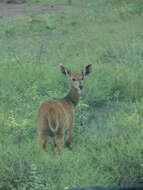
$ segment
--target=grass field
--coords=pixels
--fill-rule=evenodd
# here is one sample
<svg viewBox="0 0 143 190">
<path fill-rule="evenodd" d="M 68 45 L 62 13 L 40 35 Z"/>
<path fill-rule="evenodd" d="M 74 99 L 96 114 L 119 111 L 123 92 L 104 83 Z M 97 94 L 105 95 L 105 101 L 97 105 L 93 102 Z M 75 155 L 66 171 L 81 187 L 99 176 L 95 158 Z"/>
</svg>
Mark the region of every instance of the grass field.
<svg viewBox="0 0 143 190">
<path fill-rule="evenodd" d="M 25 15 L 10 17 L 0 17 L 0 190 L 61 190 L 68 189 L 72 187 L 93 186 L 110 186 L 139 183 L 143 182 L 143 4 L 142 0 L 73 0 L 70 8 L 66 0 L 43 1 L 35 2 L 34 0 L 27 5 L 61 5 L 66 7 L 61 11 L 52 14 L 44 13 L 29 13 Z M 60 73 L 59 64 L 63 64 L 73 71 L 80 71 L 85 65 L 93 63 L 93 71 L 91 75 L 84 80 L 84 87 L 80 102 L 76 110 L 76 119 L 73 138 L 73 147 L 72 152 L 64 148 L 63 153 L 60 157 L 55 156 L 54 147 L 50 139 L 47 145 L 47 152 L 41 153 L 37 144 L 36 134 L 37 126 L 37 112 L 40 104 L 44 101 L 52 98 L 63 97 L 67 93 L 69 86 L 69 81 Z"/>
</svg>

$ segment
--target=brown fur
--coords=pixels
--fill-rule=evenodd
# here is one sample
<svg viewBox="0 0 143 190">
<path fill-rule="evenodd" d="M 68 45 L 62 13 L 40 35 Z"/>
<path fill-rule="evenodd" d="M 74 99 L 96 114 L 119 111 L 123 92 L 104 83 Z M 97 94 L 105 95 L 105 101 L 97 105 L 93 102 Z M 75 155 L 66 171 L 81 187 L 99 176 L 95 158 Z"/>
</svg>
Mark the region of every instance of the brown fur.
<svg viewBox="0 0 143 190">
<path fill-rule="evenodd" d="M 41 105 L 39 109 L 38 120 L 38 138 L 41 150 L 45 151 L 47 139 L 50 136 L 54 138 L 54 142 L 58 153 L 61 153 L 62 148 L 64 144 L 64 135 L 67 131 L 67 135 L 66 146 L 69 147 L 71 146 L 72 136 L 72 130 L 74 119 L 74 109 L 77 104 L 78 103 L 80 94 L 79 93 L 82 88 L 82 81 L 85 75 L 89 74 L 91 71 L 91 65 L 88 65 L 84 68 L 86 69 L 79 74 L 77 73 L 72 73 L 63 66 L 61 64 L 61 72 L 65 75 L 70 77 L 72 81 L 71 84 L 71 88 L 67 96 L 63 98 L 59 99 L 51 100 L 45 102 Z"/>
</svg>

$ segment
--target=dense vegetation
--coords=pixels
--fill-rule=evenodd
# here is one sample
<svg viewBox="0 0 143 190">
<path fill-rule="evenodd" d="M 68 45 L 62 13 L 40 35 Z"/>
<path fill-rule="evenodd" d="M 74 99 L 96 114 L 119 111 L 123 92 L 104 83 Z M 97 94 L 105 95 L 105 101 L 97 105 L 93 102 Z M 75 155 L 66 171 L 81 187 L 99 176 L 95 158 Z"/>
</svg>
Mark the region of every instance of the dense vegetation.
<svg viewBox="0 0 143 190">
<path fill-rule="evenodd" d="M 62 190 L 77 186 L 98 186 L 96 185 L 108 186 L 138 183 L 143 182 L 143 26 L 142 22 L 143 18 L 143 4 L 142 0 L 74 0 L 71 7 L 67 6 L 64 10 L 53 14 L 36 14 L 30 13 L 26 15 L 11 17 L 0 17 L 0 190 Z M 64 96 L 68 90 L 69 83 L 59 71 L 59 64 L 62 64 L 74 71 L 79 71 L 84 65 L 93 63 L 93 71 L 91 75 L 85 79 L 85 84 L 81 99 L 76 111 L 76 121 L 74 130 L 73 145 L 72 151 L 65 149 L 60 157 L 55 156 L 54 147 L 51 140 L 49 140 L 46 153 L 41 153 L 38 148 L 36 139 L 37 117 L 37 111 L 40 104 L 44 101 L 48 99 Z M 28 4 L 49 5 L 67 5 L 67 1 L 58 0 L 53 1 L 47 0 L 34 3 L 34 1 Z"/>
</svg>

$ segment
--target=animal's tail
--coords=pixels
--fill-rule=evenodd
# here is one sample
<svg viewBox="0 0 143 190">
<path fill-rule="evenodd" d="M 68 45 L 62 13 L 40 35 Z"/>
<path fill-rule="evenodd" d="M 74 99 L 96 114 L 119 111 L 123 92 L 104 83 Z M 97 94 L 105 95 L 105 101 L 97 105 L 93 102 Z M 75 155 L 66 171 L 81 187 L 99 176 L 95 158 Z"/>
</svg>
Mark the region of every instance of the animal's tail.
<svg viewBox="0 0 143 190">
<path fill-rule="evenodd" d="M 57 116 L 57 115 L 54 109 L 50 109 L 47 120 L 48 120 L 48 124 L 50 129 L 53 133 L 56 133 L 59 127 L 59 122 Z"/>
</svg>

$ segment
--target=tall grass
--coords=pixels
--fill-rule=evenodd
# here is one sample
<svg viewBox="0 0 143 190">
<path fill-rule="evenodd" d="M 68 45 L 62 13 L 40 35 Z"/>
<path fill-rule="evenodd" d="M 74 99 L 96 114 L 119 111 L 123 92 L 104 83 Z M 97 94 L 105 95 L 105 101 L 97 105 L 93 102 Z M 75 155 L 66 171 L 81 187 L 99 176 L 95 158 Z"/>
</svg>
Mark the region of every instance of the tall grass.
<svg viewBox="0 0 143 190">
<path fill-rule="evenodd" d="M 143 163 L 142 159 L 143 153 L 143 121 L 142 117 L 143 113 L 143 86 L 142 45 L 143 41 L 142 24 L 142 4 L 138 4 L 138 1 L 108 1 L 104 0 L 96 1 L 76 1 L 72 0 L 72 7 L 51 15 L 47 14 L 36 14 L 30 13 L 26 15 L 9 18 L 5 17 L 0 18 L 0 112 L 0 189 L 23 190 L 54 190 L 65 189 L 76 186 L 93 186 L 100 185 L 109 186 L 125 184 L 138 183 L 143 182 Z M 47 152 L 43 153 L 39 152 L 36 138 L 37 122 L 37 113 L 39 105 L 44 101 L 53 98 L 62 97 L 67 93 L 70 82 L 60 74 L 59 65 L 61 63 L 74 71 L 80 71 L 85 64 L 93 63 L 93 71 L 91 76 L 85 79 L 84 86 L 80 102 L 76 110 L 76 119 L 73 134 L 73 147 L 72 151 L 65 149 L 60 157 L 56 157 L 54 151 L 54 146 L 50 138 L 47 147 Z M 68 1 L 40 1 L 37 4 L 43 5 L 65 5 Z M 30 4 L 36 4 L 35 1 Z"/>
</svg>

